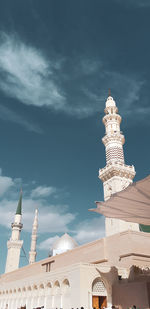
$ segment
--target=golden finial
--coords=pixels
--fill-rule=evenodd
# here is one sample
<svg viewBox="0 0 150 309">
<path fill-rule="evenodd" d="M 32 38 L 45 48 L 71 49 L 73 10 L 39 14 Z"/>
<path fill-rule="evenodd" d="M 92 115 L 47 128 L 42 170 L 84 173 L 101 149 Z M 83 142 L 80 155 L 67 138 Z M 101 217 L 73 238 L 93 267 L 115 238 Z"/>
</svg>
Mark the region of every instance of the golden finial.
<svg viewBox="0 0 150 309">
<path fill-rule="evenodd" d="M 111 89 L 109 87 L 108 92 L 108 96 L 111 96 Z"/>
</svg>

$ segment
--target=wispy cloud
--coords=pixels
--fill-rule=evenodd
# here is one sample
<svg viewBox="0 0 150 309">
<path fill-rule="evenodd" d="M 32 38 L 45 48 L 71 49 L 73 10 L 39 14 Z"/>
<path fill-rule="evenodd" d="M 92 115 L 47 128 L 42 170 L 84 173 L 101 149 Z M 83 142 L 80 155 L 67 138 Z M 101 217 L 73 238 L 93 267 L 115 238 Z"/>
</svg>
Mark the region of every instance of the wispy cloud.
<svg viewBox="0 0 150 309">
<path fill-rule="evenodd" d="M 54 243 L 59 237 L 58 235 L 51 237 L 43 241 L 39 244 L 38 245 L 38 249 L 43 250 L 49 251 L 48 250 L 50 251 L 51 250 Z"/>
<path fill-rule="evenodd" d="M 34 212 L 37 207 L 39 211 L 39 233 L 56 233 L 65 232 L 69 230 L 68 225 L 75 220 L 77 214 L 71 213 L 67 209 L 66 205 L 61 205 L 55 204 L 57 205 L 52 205 L 46 201 L 40 199 L 35 201 L 35 200 L 25 197 L 27 198 L 23 198 L 23 215 L 24 231 L 26 231 L 31 232 L 33 220 Z M 8 200 L 8 198 L 4 198 L 0 200 L 0 209 L 1 225 L 10 228 L 10 224 L 14 218 L 14 216 L 18 202 L 18 199 L 11 198 L 11 196 L 10 195 Z"/>
<path fill-rule="evenodd" d="M 103 112 L 107 93 L 107 89 L 111 87 L 112 91 L 120 101 L 123 113 L 128 113 L 132 108 L 138 120 L 139 109 L 135 107 L 135 103 L 139 104 L 141 91 L 145 83 L 140 77 L 129 74 L 110 70 L 109 64 L 101 59 L 89 59 L 81 56 L 77 59 L 68 59 L 60 58 L 56 60 L 49 59 L 39 50 L 22 42 L 18 37 L 13 35 L 9 36 L 5 34 L 1 34 L 0 55 L 0 88 L 7 96 L 12 97 L 25 104 L 40 107 L 50 108 L 56 111 L 62 111 L 76 117 L 81 118 L 90 116 L 97 112 Z M 27 120 L 23 120 L 16 114 L 6 108 L 0 106 L 3 119 L 7 114 L 8 119 L 17 123 L 23 125 L 32 131 L 36 131 L 41 130 L 37 127 L 29 124 Z M 145 110 L 143 105 L 143 115 L 145 115 Z"/>
<path fill-rule="evenodd" d="M 2 197 L 11 187 L 15 185 L 15 181 L 10 177 L 4 176 L 2 174 L 2 169 L 0 169 L 0 197 Z"/>
<path fill-rule="evenodd" d="M 3 120 L 18 124 L 25 128 L 27 130 L 31 132 L 40 133 L 38 134 L 42 133 L 42 129 L 39 126 L 32 122 L 25 119 L 20 115 L 19 116 L 18 112 L 14 111 L 9 108 L 5 106 L 0 104 L 0 118 Z"/>
<path fill-rule="evenodd" d="M 0 59 L 0 69 L 3 77 L 0 81 L 0 87 L 2 91 L 6 94 L 11 97 L 16 98 L 20 101 L 28 105 L 43 106 L 53 106 L 56 110 L 60 108 L 65 102 L 64 97 L 59 88 L 58 84 L 55 80 L 55 76 L 54 71 L 57 69 L 58 65 L 49 61 L 44 57 L 40 51 L 21 42 L 18 37 L 13 35 L 9 36 L 1 32 Z"/>
<path fill-rule="evenodd" d="M 78 245 L 80 245 L 99 239 L 105 236 L 105 226 L 104 217 L 100 216 L 97 218 L 82 221 L 76 225 L 76 229 L 74 230 L 73 235 L 72 237 L 77 241 Z M 41 250 L 51 250 L 54 243 L 58 238 L 58 235 L 52 237 L 50 237 L 43 241 L 38 245 L 38 248 Z M 72 231 L 68 231 L 71 233 L 72 233 Z"/>
<path fill-rule="evenodd" d="M 86 243 L 91 241 L 96 240 L 105 236 L 105 226 L 104 217 L 100 216 L 99 216 L 96 218 L 92 219 L 83 221 L 78 224 L 74 236 L 77 242 L 77 243 L 81 244 Z"/>
<path fill-rule="evenodd" d="M 101 73 L 96 73 L 99 81 L 99 89 L 96 81 L 96 86 L 91 85 L 90 83 L 82 85 L 82 92 L 85 96 L 81 104 L 80 100 L 74 109 L 73 105 L 68 107 L 68 111 L 72 114 L 77 114 L 75 115 L 81 118 L 94 114 L 96 112 L 104 112 L 104 108 L 107 95 L 106 90 L 111 87 L 112 96 L 116 96 L 113 98 L 116 99 L 116 103 L 119 107 L 119 111 L 123 115 L 127 114 L 131 114 L 131 109 L 134 114 L 135 120 L 138 120 L 141 116 L 137 107 L 141 104 L 140 95 L 141 95 L 141 91 L 146 82 L 146 81 L 140 79 L 140 78 L 125 74 L 124 74 L 106 69 L 104 65 L 101 70 Z M 144 114 L 145 108 L 143 105 L 143 116 Z"/>
<path fill-rule="evenodd" d="M 120 0 L 114 0 L 121 4 L 122 5 L 129 7 L 133 6 L 135 7 L 139 7 L 139 8 L 143 7 L 147 8 L 145 7 L 150 7 L 150 1 L 148 0 L 128 0 L 124 1 Z"/>
<path fill-rule="evenodd" d="M 32 198 L 46 197 L 51 195 L 55 193 L 56 193 L 56 189 L 55 187 L 39 186 L 38 187 L 32 190 L 31 195 Z"/>
<path fill-rule="evenodd" d="M 103 68 L 103 64 L 99 59 L 99 61 L 87 58 L 83 58 L 79 59 L 79 61 L 80 65 L 78 70 L 79 74 L 83 74 L 84 76 L 94 74 L 99 71 Z"/>
</svg>

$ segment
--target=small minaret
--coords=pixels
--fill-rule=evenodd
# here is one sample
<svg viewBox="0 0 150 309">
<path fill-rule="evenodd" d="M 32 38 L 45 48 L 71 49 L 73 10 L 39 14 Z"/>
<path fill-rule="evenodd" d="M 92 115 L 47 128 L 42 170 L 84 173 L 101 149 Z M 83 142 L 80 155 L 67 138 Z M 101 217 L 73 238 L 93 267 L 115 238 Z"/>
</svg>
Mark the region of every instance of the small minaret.
<svg viewBox="0 0 150 309">
<path fill-rule="evenodd" d="M 6 265 L 5 272 L 6 273 L 10 272 L 19 268 L 20 255 L 20 251 L 22 247 L 23 243 L 23 240 L 20 240 L 20 235 L 23 225 L 21 222 L 22 214 L 22 189 L 21 191 L 17 209 L 16 211 L 14 223 L 11 224 L 12 230 L 11 238 L 10 239 L 7 243 L 7 247 L 8 249 Z"/>
<path fill-rule="evenodd" d="M 124 136 L 120 130 L 121 117 L 118 113 L 118 109 L 115 102 L 109 93 L 106 103 L 106 107 L 104 111 L 106 115 L 103 118 L 103 122 L 105 126 L 105 135 L 102 140 L 103 144 L 105 145 L 106 155 L 106 166 L 102 169 L 99 170 L 99 178 L 102 180 L 104 189 L 104 199 L 105 201 L 109 199 L 111 195 L 124 189 L 131 184 L 133 179 L 135 175 L 135 171 L 134 166 L 125 165 L 123 147 L 125 140 Z M 135 230 L 139 230 L 138 224 L 123 221 L 118 219 L 106 218 L 105 223 L 106 236 L 108 236 L 126 230 L 130 229 Z"/>
<path fill-rule="evenodd" d="M 38 222 L 38 211 L 36 208 L 35 213 L 35 215 L 33 225 L 32 231 L 31 242 L 31 246 L 29 254 L 29 264 L 31 264 L 35 262 L 36 260 L 36 254 L 37 256 L 36 247 L 37 238 Z"/>
</svg>

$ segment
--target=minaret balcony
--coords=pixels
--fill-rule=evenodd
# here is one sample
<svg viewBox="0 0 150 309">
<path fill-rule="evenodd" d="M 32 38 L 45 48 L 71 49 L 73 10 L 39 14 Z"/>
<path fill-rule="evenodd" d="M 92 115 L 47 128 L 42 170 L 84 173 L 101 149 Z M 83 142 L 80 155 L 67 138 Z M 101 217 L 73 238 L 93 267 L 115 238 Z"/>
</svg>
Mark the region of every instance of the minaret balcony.
<svg viewBox="0 0 150 309">
<path fill-rule="evenodd" d="M 17 240 L 9 239 L 11 240 L 7 241 L 7 247 L 8 249 L 12 248 L 21 249 L 21 248 L 23 244 L 23 240 L 19 240 L 15 239 Z"/>
<path fill-rule="evenodd" d="M 116 162 L 111 163 L 105 166 L 104 168 L 100 169 L 99 170 L 99 177 L 103 182 L 115 176 L 124 177 L 131 180 L 133 179 L 136 173 L 135 174 L 135 169 L 133 165 L 132 166 L 126 165 L 122 163 L 120 163 L 116 161 Z"/>
<path fill-rule="evenodd" d="M 122 145 L 126 142 L 125 141 L 124 135 L 117 132 L 113 132 L 115 131 L 111 132 L 113 133 L 107 134 L 102 138 L 103 145 L 104 144 L 106 147 L 108 143 L 116 141 L 116 142 L 120 142 Z"/>
<path fill-rule="evenodd" d="M 20 229 L 21 230 L 23 226 L 23 224 L 21 223 L 15 223 L 15 222 L 11 224 L 12 229 L 15 228 Z"/>
<path fill-rule="evenodd" d="M 108 121 L 109 122 L 115 121 L 118 122 L 120 125 L 122 118 L 119 114 L 114 114 L 116 113 L 112 114 L 106 114 L 103 118 L 102 120 L 105 125 Z"/>
</svg>

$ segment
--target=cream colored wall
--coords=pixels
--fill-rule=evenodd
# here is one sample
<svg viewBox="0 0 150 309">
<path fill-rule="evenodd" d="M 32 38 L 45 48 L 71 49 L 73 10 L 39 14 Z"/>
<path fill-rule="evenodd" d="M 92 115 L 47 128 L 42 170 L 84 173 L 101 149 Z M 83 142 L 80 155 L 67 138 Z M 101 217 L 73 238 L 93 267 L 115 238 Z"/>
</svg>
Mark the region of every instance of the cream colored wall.
<svg viewBox="0 0 150 309">
<path fill-rule="evenodd" d="M 0 309 L 2 305 L 5 309 L 6 304 L 8 304 L 8 308 L 14 309 L 14 306 L 19 307 L 27 304 L 27 309 L 32 309 L 32 308 L 44 305 L 44 308 L 48 309 L 53 308 L 60 308 L 67 309 L 72 307 L 78 307 L 80 303 L 80 264 L 74 266 L 62 269 L 59 271 L 48 273 L 45 272 L 41 275 L 35 275 L 34 277 L 30 277 L 30 273 L 28 279 L 17 280 L 13 282 L 5 284 L 0 288 L 4 290 L 0 295 Z M 3 294 L 4 291 L 6 292 Z"/>
<path fill-rule="evenodd" d="M 139 232 L 135 231 L 124 231 L 124 232 L 117 234 L 111 236 L 106 238 L 106 246 L 105 253 L 110 265 L 112 266 L 121 267 L 128 269 L 133 265 L 141 266 L 146 267 L 146 266 L 150 267 L 150 255 L 149 251 L 150 243 L 150 234 L 148 233 Z"/>
<path fill-rule="evenodd" d="M 23 244 L 23 241 L 19 240 L 13 241 L 12 240 L 7 242 L 8 251 L 7 255 L 6 266 L 5 272 L 7 273 L 15 270 L 18 269 L 19 265 L 20 257 L 20 251 Z"/>
<path fill-rule="evenodd" d="M 135 223 L 130 222 L 126 222 L 122 220 L 113 218 L 105 218 L 105 225 L 106 235 L 109 236 L 113 234 L 117 234 L 119 230 L 119 232 L 121 232 L 129 230 L 138 231 L 139 231 L 139 225 Z"/>
<path fill-rule="evenodd" d="M 70 266 L 77 263 L 98 263 L 99 260 L 102 263 L 111 265 L 120 266 L 120 255 L 125 254 L 131 253 L 131 251 L 136 254 L 137 253 L 145 254 L 149 254 L 150 240 L 150 233 L 145 233 L 133 231 L 126 231 L 121 233 L 109 236 L 110 237 L 100 239 L 76 248 L 72 250 L 54 257 L 50 257 L 44 260 L 39 261 L 31 265 L 28 265 L 10 273 L 5 274 L 1 275 L 0 280 L 0 285 L 8 282 L 13 282 L 17 280 L 21 280 L 23 278 L 28 280 L 29 276 L 34 278 L 37 274 L 41 275 L 45 272 L 45 268 L 41 265 L 47 262 L 52 262 L 51 267 L 51 271 L 57 271 L 62 268 Z M 131 265 L 129 262 L 128 264 L 129 268 Z"/>
<path fill-rule="evenodd" d="M 80 299 L 80 306 L 83 306 L 84 308 L 91 309 L 92 307 L 92 295 L 93 297 L 92 289 L 92 285 L 95 279 L 99 278 L 103 283 L 106 289 L 107 293 L 107 306 L 112 306 L 112 285 L 116 280 L 116 273 L 110 271 L 110 267 L 97 264 L 95 265 L 87 264 L 82 264 L 80 270 L 80 288 L 81 292 Z M 109 276 L 106 274 L 110 272 Z"/>
<path fill-rule="evenodd" d="M 0 308 L 2 308 L 9 302 L 11 309 L 17 308 L 26 301 L 29 309 L 44 303 L 46 309 L 52 308 L 56 305 L 64 309 L 73 308 L 77 308 L 83 306 L 88 309 L 91 309 L 92 283 L 95 278 L 101 277 L 106 287 L 108 295 L 108 301 L 111 305 L 112 297 L 112 286 L 116 279 L 116 270 L 124 278 L 128 278 L 129 270 L 132 265 L 146 266 L 150 267 L 150 256 L 149 252 L 150 244 L 150 234 L 146 233 L 131 231 L 127 231 L 107 237 L 74 249 L 65 253 L 40 261 L 9 273 L 5 274 L 0 277 Z M 50 273 L 46 272 L 42 265 L 44 263 L 48 262 L 53 261 Z M 64 290 L 63 283 L 66 278 L 69 282 L 70 286 L 66 295 Z M 56 293 L 55 289 L 56 281 L 59 282 L 60 287 Z"/>
<path fill-rule="evenodd" d="M 95 279 L 99 277 L 104 283 L 108 292 L 108 304 L 111 305 L 112 303 L 112 283 L 115 277 L 113 273 L 111 275 L 108 280 L 104 275 L 111 269 L 108 267 L 101 267 L 93 265 L 87 264 L 77 264 L 66 268 L 60 270 L 60 271 L 49 273 L 45 273 L 41 276 L 36 276 L 33 278 L 29 277 L 28 280 L 21 279 L 23 280 L 16 281 L 11 284 L 3 285 L 3 292 L 5 289 L 5 294 L 0 294 L 0 309 L 2 305 L 5 309 L 6 304 L 8 304 L 8 308 L 12 309 L 22 306 L 27 305 L 27 309 L 31 309 L 35 307 L 44 305 L 44 308 L 48 309 L 53 308 L 61 308 L 65 309 L 72 308 L 78 308 L 82 306 L 88 309 L 92 309 L 92 284 Z M 100 273 L 100 268 L 104 273 L 102 276 Z M 66 286 L 66 280 L 70 284 Z"/>
</svg>

